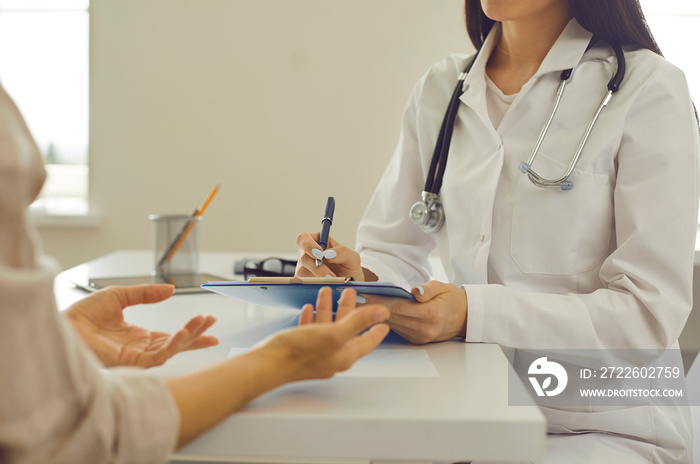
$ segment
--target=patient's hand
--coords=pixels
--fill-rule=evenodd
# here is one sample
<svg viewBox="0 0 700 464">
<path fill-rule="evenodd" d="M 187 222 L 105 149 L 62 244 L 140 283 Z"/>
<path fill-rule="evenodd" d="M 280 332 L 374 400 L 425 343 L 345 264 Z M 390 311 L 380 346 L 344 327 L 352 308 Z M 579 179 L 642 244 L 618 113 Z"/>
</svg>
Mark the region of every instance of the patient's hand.
<svg viewBox="0 0 700 464">
<path fill-rule="evenodd" d="M 187 323 L 184 328 L 172 335 L 161 332 L 153 332 L 145 328 L 129 324 L 124 321 L 123 310 L 129 306 L 147 303 L 155 303 L 169 298 L 173 293 L 173 287 L 169 285 L 140 285 L 128 287 L 110 287 L 90 295 L 74 304 L 64 312 L 72 326 L 102 362 L 106 366 L 131 366 L 150 367 L 160 365 L 174 355 L 182 351 L 204 348 L 218 344 L 216 337 L 201 335 L 216 321 L 213 316 L 196 316 Z"/>
</svg>

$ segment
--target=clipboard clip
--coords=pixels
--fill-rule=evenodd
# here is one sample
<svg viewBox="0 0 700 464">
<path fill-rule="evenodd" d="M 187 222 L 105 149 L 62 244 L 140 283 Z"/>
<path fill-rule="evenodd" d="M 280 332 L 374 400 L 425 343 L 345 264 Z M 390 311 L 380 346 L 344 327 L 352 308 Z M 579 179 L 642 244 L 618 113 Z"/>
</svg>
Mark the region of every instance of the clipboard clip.
<svg viewBox="0 0 700 464">
<path fill-rule="evenodd" d="M 346 284 L 355 280 L 351 277 L 295 277 L 252 277 L 247 281 L 251 283 L 272 284 Z"/>
</svg>

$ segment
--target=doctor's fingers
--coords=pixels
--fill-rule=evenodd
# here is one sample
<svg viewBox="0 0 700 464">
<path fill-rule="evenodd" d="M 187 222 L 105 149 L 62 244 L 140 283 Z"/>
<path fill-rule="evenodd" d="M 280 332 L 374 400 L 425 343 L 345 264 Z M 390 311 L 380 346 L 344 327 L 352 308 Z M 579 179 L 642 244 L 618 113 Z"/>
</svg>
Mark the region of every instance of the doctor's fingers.
<svg viewBox="0 0 700 464">
<path fill-rule="evenodd" d="M 398 298 L 390 298 L 370 295 L 366 295 L 365 298 L 367 304 L 381 304 L 386 306 L 389 310 L 392 316 L 395 315 L 399 315 L 422 319 L 424 315 L 426 305 L 422 303 L 410 301 L 406 299 Z"/>
<path fill-rule="evenodd" d="M 324 277 L 328 275 L 335 277 L 335 273 L 326 265 L 326 259 L 318 269 L 316 266 L 316 259 L 300 251 L 296 269 L 294 274 L 299 277 Z"/>
<path fill-rule="evenodd" d="M 387 322 L 391 329 L 413 344 L 425 344 L 436 340 L 439 334 L 439 328 L 425 323 L 425 321 L 415 317 L 392 313 Z"/>
<path fill-rule="evenodd" d="M 359 266 L 359 255 L 353 250 L 344 246 L 332 237 L 328 237 L 328 243 L 325 252 L 317 242 L 320 234 L 317 232 L 313 233 L 303 232 L 297 236 L 297 244 L 299 248 L 299 255 L 300 259 L 304 254 L 314 260 L 323 256 L 325 259 L 330 260 L 337 264 L 342 265 L 347 261 L 354 265 Z"/>
<path fill-rule="evenodd" d="M 325 261 L 328 261 L 331 265 L 340 267 L 349 270 L 356 270 L 361 268 L 361 259 L 359 253 L 353 249 L 347 247 L 331 239 L 329 242 L 329 246 L 325 253 Z"/>
<path fill-rule="evenodd" d="M 425 331 L 425 335 L 433 339 L 439 335 L 445 328 L 446 324 L 451 326 L 454 312 L 448 303 L 437 299 L 433 302 L 425 303 L 412 302 L 402 299 L 389 299 L 386 304 L 390 311 L 391 315 L 390 321 L 409 327 L 415 327 L 421 332 Z"/>
<path fill-rule="evenodd" d="M 312 256 L 312 250 L 321 248 L 318 243 L 320 232 L 314 232 L 313 233 L 307 232 L 303 232 L 298 235 L 296 239 L 296 243 L 299 249 L 310 256 Z M 331 241 L 329 238 L 329 242 Z"/>
<path fill-rule="evenodd" d="M 458 288 L 455 285 L 432 280 L 422 285 L 413 287 L 411 290 L 412 295 L 414 296 L 419 303 L 425 303 L 441 295 L 454 291 Z"/>
</svg>

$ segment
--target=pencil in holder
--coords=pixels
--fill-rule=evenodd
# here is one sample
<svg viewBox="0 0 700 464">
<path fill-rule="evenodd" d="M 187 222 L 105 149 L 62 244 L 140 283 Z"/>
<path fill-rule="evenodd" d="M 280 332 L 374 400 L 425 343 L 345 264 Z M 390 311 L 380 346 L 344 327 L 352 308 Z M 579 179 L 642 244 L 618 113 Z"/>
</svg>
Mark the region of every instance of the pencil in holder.
<svg viewBox="0 0 700 464">
<path fill-rule="evenodd" d="M 197 274 L 199 270 L 199 233 L 201 217 L 195 217 L 188 215 L 149 215 L 152 225 L 153 268 L 152 275 L 170 275 Z"/>
</svg>

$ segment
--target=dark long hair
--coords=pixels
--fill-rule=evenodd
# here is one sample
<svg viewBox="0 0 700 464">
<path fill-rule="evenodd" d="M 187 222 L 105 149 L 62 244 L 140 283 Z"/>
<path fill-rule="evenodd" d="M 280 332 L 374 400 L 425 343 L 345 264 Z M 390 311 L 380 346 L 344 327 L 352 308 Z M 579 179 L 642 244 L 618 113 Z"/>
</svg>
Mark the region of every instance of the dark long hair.
<svg viewBox="0 0 700 464">
<path fill-rule="evenodd" d="M 662 56 L 662 54 L 654 38 L 649 29 L 638 0 L 568 0 L 574 18 L 586 29 L 598 37 L 624 45 L 629 45 L 648 49 Z M 486 16 L 481 6 L 480 0 L 465 0 L 466 24 L 469 36 L 476 49 L 480 48 L 495 22 Z"/>
</svg>

